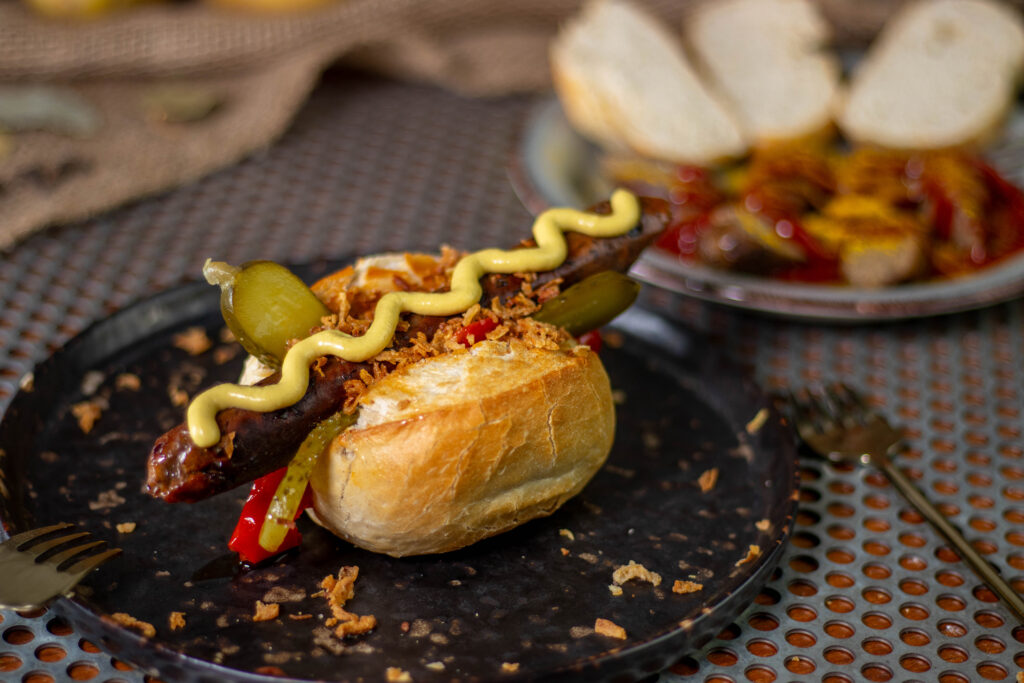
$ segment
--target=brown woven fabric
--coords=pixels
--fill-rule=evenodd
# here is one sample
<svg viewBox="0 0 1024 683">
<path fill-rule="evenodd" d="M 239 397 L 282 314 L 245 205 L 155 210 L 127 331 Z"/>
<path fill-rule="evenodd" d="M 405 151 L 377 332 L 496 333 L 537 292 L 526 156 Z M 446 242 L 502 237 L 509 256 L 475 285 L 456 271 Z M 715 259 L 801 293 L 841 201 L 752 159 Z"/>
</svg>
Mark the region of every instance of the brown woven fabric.
<svg viewBox="0 0 1024 683">
<path fill-rule="evenodd" d="M 0 0 L 0 84 L 45 82 L 71 86 L 101 110 L 105 124 L 96 136 L 78 140 L 43 131 L 13 135 L 13 151 L 0 161 L 0 250 L 39 226 L 85 218 L 131 199 L 171 188 L 230 163 L 271 142 L 283 132 L 326 66 L 338 61 L 395 77 L 428 81 L 468 95 L 488 95 L 541 90 L 549 87 L 546 49 L 560 22 L 578 9 L 579 0 L 343 0 L 314 11 L 272 16 L 230 12 L 199 1 L 146 5 L 89 22 L 64 23 L 37 18 L 17 2 Z M 217 92 L 225 104 L 206 120 L 187 124 L 158 123 L 148 119 L 140 102 L 143 93 L 162 83 L 189 84 Z M 883 13 L 894 5 L 887 0 L 822 0 L 824 8 L 855 30 L 840 33 L 839 38 L 856 38 L 874 32 Z M 675 26 L 697 0 L 651 0 L 645 4 Z"/>
</svg>

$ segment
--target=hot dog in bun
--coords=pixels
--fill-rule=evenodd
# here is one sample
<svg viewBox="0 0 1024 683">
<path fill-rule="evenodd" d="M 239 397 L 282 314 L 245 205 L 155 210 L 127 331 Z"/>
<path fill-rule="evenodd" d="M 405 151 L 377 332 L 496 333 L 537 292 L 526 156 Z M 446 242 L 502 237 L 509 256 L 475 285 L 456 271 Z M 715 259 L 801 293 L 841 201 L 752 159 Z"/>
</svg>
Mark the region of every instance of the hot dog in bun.
<svg viewBox="0 0 1024 683">
<path fill-rule="evenodd" d="M 637 285 L 620 274 L 669 223 L 668 205 L 621 192 L 588 213 L 555 208 L 538 217 L 533 239 L 507 251 L 488 249 L 465 255 L 446 249 L 440 255 L 392 254 L 364 259 L 307 287 L 278 265 L 260 262 L 239 269 L 208 262 L 206 278 L 222 287 L 222 310 L 231 329 L 251 354 L 241 384 L 215 386 L 192 400 L 186 423 L 159 437 L 149 457 L 147 488 L 151 494 L 169 501 L 195 501 L 256 479 L 247 510 L 263 481 L 264 514 L 251 513 L 259 548 L 246 543 L 241 522 L 231 544 L 245 560 L 256 562 L 297 542 L 292 518 L 306 505 L 315 521 L 356 546 L 396 556 L 446 552 L 551 513 L 582 489 L 607 458 L 615 432 L 610 382 L 595 352 L 575 337 L 608 321 L 633 301 Z"/>
</svg>

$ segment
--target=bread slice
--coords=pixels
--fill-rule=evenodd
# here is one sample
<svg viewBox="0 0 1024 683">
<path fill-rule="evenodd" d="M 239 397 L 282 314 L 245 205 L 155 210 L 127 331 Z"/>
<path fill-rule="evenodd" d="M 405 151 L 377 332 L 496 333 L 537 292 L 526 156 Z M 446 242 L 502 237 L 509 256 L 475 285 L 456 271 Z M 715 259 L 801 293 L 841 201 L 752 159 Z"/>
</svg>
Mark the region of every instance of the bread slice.
<svg viewBox="0 0 1024 683">
<path fill-rule="evenodd" d="M 894 148 L 932 149 L 957 146 L 978 142 L 995 132 L 1012 103 L 1017 79 L 1024 64 L 1024 28 L 1017 11 L 988 0 L 933 0 L 909 5 L 889 21 L 856 72 L 836 118 L 841 128 L 851 140 Z"/>
<path fill-rule="evenodd" d="M 811 136 L 829 128 L 839 88 L 840 69 L 837 59 L 822 50 L 830 34 L 829 27 L 809 0 L 717 0 L 703 4 L 684 24 L 685 35 L 708 81 L 725 99 L 737 117 L 743 131 L 754 143 Z"/>
<path fill-rule="evenodd" d="M 484 341 L 465 352 L 432 357 L 400 369 L 376 383 L 361 396 L 359 422 L 335 439 L 318 461 L 310 481 L 315 501 L 314 520 L 359 547 L 396 556 L 446 552 L 509 529 L 534 518 L 552 513 L 585 485 L 603 464 L 611 448 L 614 434 L 614 408 L 608 379 L 598 357 L 585 346 L 559 351 L 528 348 L 516 343 Z"/>
<path fill-rule="evenodd" d="M 551 45 L 550 60 L 555 88 L 569 119 L 576 129 L 609 149 L 628 149 L 647 157 L 681 163 L 707 164 L 743 154 L 748 144 L 732 114 L 700 80 L 687 59 L 681 43 L 661 23 L 625 0 L 591 0 L 574 19 L 564 26 Z"/>
</svg>

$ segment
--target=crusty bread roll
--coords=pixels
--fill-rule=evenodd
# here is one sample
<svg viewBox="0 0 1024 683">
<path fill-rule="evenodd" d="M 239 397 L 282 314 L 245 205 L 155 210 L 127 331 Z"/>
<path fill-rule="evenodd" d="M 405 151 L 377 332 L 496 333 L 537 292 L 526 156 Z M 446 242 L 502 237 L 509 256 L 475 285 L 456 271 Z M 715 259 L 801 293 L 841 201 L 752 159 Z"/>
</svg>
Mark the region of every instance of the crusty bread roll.
<svg viewBox="0 0 1024 683">
<path fill-rule="evenodd" d="M 810 0 L 717 0 L 702 5 L 684 24 L 685 35 L 708 81 L 730 105 L 745 135 L 754 143 L 808 136 L 830 128 L 840 71 L 837 58 L 822 51 L 830 33 L 829 28 Z"/>
<path fill-rule="evenodd" d="M 1024 28 L 1016 10 L 989 0 L 930 0 L 910 4 L 888 22 L 854 76 L 848 92 L 840 103 L 836 121 L 851 140 L 894 148 L 934 149 L 976 143 L 995 132 L 1011 104 L 1017 80 L 1024 65 Z"/>
<path fill-rule="evenodd" d="M 558 351 L 527 348 L 522 344 L 488 341 L 475 344 L 470 350 L 429 358 L 398 370 L 370 387 L 361 397 L 358 423 L 335 439 L 320 458 L 310 481 L 315 501 L 314 520 L 357 546 L 394 556 L 438 553 L 457 549 L 552 512 L 580 490 L 604 462 L 610 450 L 614 431 L 614 411 L 608 378 L 597 356 L 584 345 Z"/>
<path fill-rule="evenodd" d="M 609 149 L 627 149 L 647 157 L 680 163 L 707 164 L 741 155 L 748 145 L 733 115 L 700 80 L 687 59 L 680 40 L 654 18 L 624 0 L 591 0 L 559 33 L 550 48 L 550 63 L 556 92 L 573 127 Z"/>
<path fill-rule="evenodd" d="M 376 382 L 359 396 L 357 422 L 334 440 L 320 457 L 310 479 L 315 505 L 308 513 L 314 521 L 361 548 L 396 556 L 438 553 L 457 549 L 555 511 L 589 481 L 606 460 L 613 442 L 615 418 L 609 380 L 597 355 L 586 346 L 540 349 L 519 338 L 487 341 L 403 366 Z M 430 273 L 435 272 L 436 257 L 427 254 L 387 253 L 363 258 L 312 285 L 318 296 L 335 309 L 352 294 L 394 290 L 396 274 L 409 286 L 431 288 Z M 239 382 L 251 385 L 274 372 L 250 355 Z"/>
</svg>

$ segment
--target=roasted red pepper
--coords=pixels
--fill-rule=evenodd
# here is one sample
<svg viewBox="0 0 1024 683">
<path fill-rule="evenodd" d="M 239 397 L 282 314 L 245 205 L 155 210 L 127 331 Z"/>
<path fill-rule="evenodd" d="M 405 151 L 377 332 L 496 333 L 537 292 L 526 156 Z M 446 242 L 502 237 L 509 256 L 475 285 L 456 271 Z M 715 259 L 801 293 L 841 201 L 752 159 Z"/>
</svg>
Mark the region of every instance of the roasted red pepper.
<svg viewBox="0 0 1024 683">
<path fill-rule="evenodd" d="M 457 342 L 467 347 L 472 345 L 485 339 L 487 334 L 496 328 L 498 324 L 496 320 L 489 318 L 481 318 L 464 327 L 456 333 L 455 338 Z M 472 337 L 472 342 L 469 338 Z"/>
<path fill-rule="evenodd" d="M 600 352 L 602 345 L 602 338 L 599 330 L 592 330 L 582 334 L 578 337 L 578 341 L 580 344 L 588 346 L 594 353 Z"/>
<path fill-rule="evenodd" d="M 229 549 L 239 554 L 241 560 L 251 564 L 255 564 L 296 546 L 301 542 L 301 533 L 295 528 L 289 529 L 280 547 L 274 551 L 268 551 L 259 545 L 259 535 L 268 509 L 277 489 L 287 470 L 285 467 L 262 476 L 254 481 L 249 495 L 243 507 L 241 515 L 228 544 Z M 296 514 L 296 518 L 307 508 L 312 506 L 312 494 L 308 485 Z"/>
</svg>

